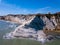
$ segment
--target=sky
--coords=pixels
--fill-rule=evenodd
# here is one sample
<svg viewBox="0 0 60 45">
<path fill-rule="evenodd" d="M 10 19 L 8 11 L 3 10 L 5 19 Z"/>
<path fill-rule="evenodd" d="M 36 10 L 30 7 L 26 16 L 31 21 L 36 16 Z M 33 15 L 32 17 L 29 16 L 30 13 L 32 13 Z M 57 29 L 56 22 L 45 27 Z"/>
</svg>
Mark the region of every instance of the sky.
<svg viewBox="0 0 60 45">
<path fill-rule="evenodd" d="M 60 11 L 60 0 L 0 0 L 0 15 L 15 14 L 30 14 L 43 13 L 49 13 L 47 12 L 55 13 Z"/>
</svg>

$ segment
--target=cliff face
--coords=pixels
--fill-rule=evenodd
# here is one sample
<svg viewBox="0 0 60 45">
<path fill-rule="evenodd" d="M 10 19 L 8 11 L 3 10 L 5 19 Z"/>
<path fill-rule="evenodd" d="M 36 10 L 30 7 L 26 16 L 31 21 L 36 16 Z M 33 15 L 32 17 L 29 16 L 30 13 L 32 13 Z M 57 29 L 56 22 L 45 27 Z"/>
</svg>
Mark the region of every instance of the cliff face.
<svg viewBox="0 0 60 45">
<path fill-rule="evenodd" d="M 25 15 L 10 15 L 12 14 L 5 16 L 0 16 L 0 20 L 3 20 L 15 22 L 21 24 L 23 26 L 25 26 L 25 28 L 30 28 L 28 27 L 33 28 L 36 30 L 46 29 L 51 30 L 52 30 L 56 28 L 58 28 L 59 30 L 60 24 L 60 13 L 56 13 L 54 14 L 37 14 Z"/>
</svg>

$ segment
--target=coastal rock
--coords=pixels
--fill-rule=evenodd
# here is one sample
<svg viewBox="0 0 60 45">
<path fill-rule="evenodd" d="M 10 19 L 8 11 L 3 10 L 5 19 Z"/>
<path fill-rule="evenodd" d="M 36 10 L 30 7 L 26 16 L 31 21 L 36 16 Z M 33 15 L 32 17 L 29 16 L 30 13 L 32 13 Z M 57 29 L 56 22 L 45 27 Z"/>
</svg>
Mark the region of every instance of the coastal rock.
<svg viewBox="0 0 60 45">
<path fill-rule="evenodd" d="M 20 24 L 13 32 L 8 34 L 9 35 L 3 36 L 9 39 L 10 38 L 21 38 L 19 37 L 32 39 L 39 41 L 43 43 L 45 43 L 47 39 L 46 33 L 43 32 L 43 30 L 51 30 L 51 31 L 55 29 L 57 29 L 57 27 L 60 27 L 59 23 L 60 25 L 60 15 L 59 17 L 60 13 L 59 15 L 57 14 L 33 14 L 29 15 L 9 15 L 0 17 L 0 20 L 5 20 L 15 22 Z"/>
<path fill-rule="evenodd" d="M 45 43 L 47 41 L 47 37 L 45 33 L 41 30 L 40 30 L 38 31 L 37 32 L 37 36 L 38 34 L 37 40 L 43 43 Z"/>
<path fill-rule="evenodd" d="M 44 28 L 44 29 L 52 30 L 55 29 L 56 26 L 57 28 L 60 27 L 60 26 L 58 26 L 60 24 L 59 22 L 60 22 L 60 16 L 59 16 L 60 14 L 59 13 L 55 13 L 55 14 L 28 14 L 28 15 L 23 15 L 21 14 L 21 15 L 16 14 L 18 15 L 8 14 L 7 16 L 0 16 L 0 20 L 6 20 L 6 21 L 16 22 L 16 23 L 22 24 L 24 23 L 27 24 L 28 21 L 30 24 L 35 24 L 36 25 L 36 24 L 39 25 L 37 27 L 39 27 L 39 28 Z M 43 21 L 43 25 L 42 25 L 42 21 Z M 34 27 L 30 25 L 29 26 Z M 32 21 L 30 21 L 31 19 Z M 37 23 L 38 21 L 39 23 Z M 40 29 L 38 29 L 39 31 Z M 43 27 L 40 26 L 43 26 Z M 33 20 L 32 19 L 33 19 Z M 40 21 L 41 20 L 41 21 Z M 30 21 L 30 22 L 29 21 Z M 33 23 L 32 22 L 33 22 Z M 37 28 L 36 29 L 37 29 Z"/>
</svg>

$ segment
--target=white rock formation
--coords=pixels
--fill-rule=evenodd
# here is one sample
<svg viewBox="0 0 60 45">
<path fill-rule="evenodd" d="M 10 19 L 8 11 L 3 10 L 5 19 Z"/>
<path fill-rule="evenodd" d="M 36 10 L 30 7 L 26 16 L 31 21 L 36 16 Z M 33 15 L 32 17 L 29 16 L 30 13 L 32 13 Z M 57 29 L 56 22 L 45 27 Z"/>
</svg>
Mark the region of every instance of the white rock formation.
<svg viewBox="0 0 60 45">
<path fill-rule="evenodd" d="M 45 24 L 46 24 L 45 27 L 46 28 L 49 30 L 51 30 L 55 29 L 55 28 L 51 21 L 50 21 L 46 16 L 42 18 Z"/>
<path fill-rule="evenodd" d="M 34 36 L 32 37 L 36 36 L 36 31 L 33 29 L 29 28 L 29 29 L 24 28 L 20 28 L 15 32 L 13 32 L 13 36 L 17 36 L 21 37 L 20 36 L 25 37 Z"/>
<path fill-rule="evenodd" d="M 35 17 L 35 16 L 28 21 L 24 20 L 26 21 L 22 21 L 21 19 L 20 23 L 23 23 L 21 25 L 17 27 L 13 33 L 15 33 L 18 29 L 23 27 L 25 24 L 29 24 Z"/>
<path fill-rule="evenodd" d="M 53 25 L 57 26 L 57 23 L 55 18 L 54 15 L 51 19 L 51 21 L 55 24 Z"/>
<path fill-rule="evenodd" d="M 46 42 L 46 34 L 41 30 L 40 29 L 37 33 L 38 37 L 37 38 L 38 41 L 42 42 L 42 44 Z"/>
<path fill-rule="evenodd" d="M 27 19 L 23 18 L 23 19 L 15 17 L 15 20 L 19 22 L 20 23 L 22 24 L 16 28 L 14 32 L 13 30 L 13 32 L 8 34 L 8 35 L 5 36 L 8 38 L 13 38 L 22 37 L 31 38 L 31 36 L 34 40 L 36 37 L 37 41 L 39 41 L 43 43 L 45 43 L 47 37 L 46 36 L 44 32 L 43 31 L 42 29 L 40 32 L 40 30 L 36 32 L 35 29 L 29 28 L 24 28 L 25 25 L 28 24 L 26 25 L 30 24 L 30 21 L 31 23 L 33 19 L 34 21 L 35 16 L 34 16 L 29 19 Z M 42 18 L 42 19 L 46 25 L 45 24 L 45 28 L 47 28 L 49 30 L 53 30 L 54 28 L 54 26 L 50 20 L 45 16 L 45 17 Z M 39 19 L 37 20 L 39 21 Z M 38 17 L 37 16 L 37 18 L 38 18 Z M 36 20 L 35 19 L 35 21 L 36 21 Z M 54 20 L 53 21 L 54 23 Z M 39 24 L 40 24 L 41 23 L 39 23 Z"/>
</svg>

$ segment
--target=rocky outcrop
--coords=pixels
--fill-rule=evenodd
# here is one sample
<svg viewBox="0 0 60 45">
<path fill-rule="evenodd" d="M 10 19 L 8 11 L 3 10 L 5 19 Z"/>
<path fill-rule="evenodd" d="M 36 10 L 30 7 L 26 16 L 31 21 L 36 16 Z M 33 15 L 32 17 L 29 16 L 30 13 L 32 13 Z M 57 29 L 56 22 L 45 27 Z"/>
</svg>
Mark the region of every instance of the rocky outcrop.
<svg viewBox="0 0 60 45">
<path fill-rule="evenodd" d="M 38 14 L 24 15 L 10 15 L 12 14 L 5 16 L 0 16 L 0 20 L 3 20 L 15 22 L 20 24 L 14 31 L 7 34 L 2 37 L 5 38 L 9 39 L 14 38 L 26 38 L 33 39 L 39 41 L 43 43 L 45 43 L 45 40 L 46 42 L 48 38 L 50 41 L 51 35 L 50 38 L 47 34 L 47 31 L 46 33 L 42 30 L 54 30 L 58 28 L 59 27 L 60 27 L 59 23 L 60 25 L 60 14 L 59 13 L 53 14 L 49 14 L 51 13 L 47 14 Z"/>
<path fill-rule="evenodd" d="M 34 29 L 30 28 L 27 29 L 23 27 L 21 27 L 16 30 L 12 32 L 8 33 L 2 37 L 5 39 L 12 39 L 16 38 L 21 39 L 27 38 L 33 40 L 39 41 L 43 43 L 42 44 L 46 42 L 47 40 L 46 34 L 42 31 L 44 30 L 35 31 Z"/>
<path fill-rule="evenodd" d="M 3 20 L 15 22 L 21 24 L 22 26 L 25 25 L 25 27 L 29 27 L 34 28 L 37 30 L 43 29 L 54 30 L 52 29 L 59 28 L 60 26 L 60 13 L 50 14 L 51 13 L 47 14 L 35 14 L 23 15 L 16 15 L 10 14 L 6 16 L 0 16 L 0 20 Z M 46 28 L 44 28 L 44 27 L 45 27 Z"/>
</svg>

